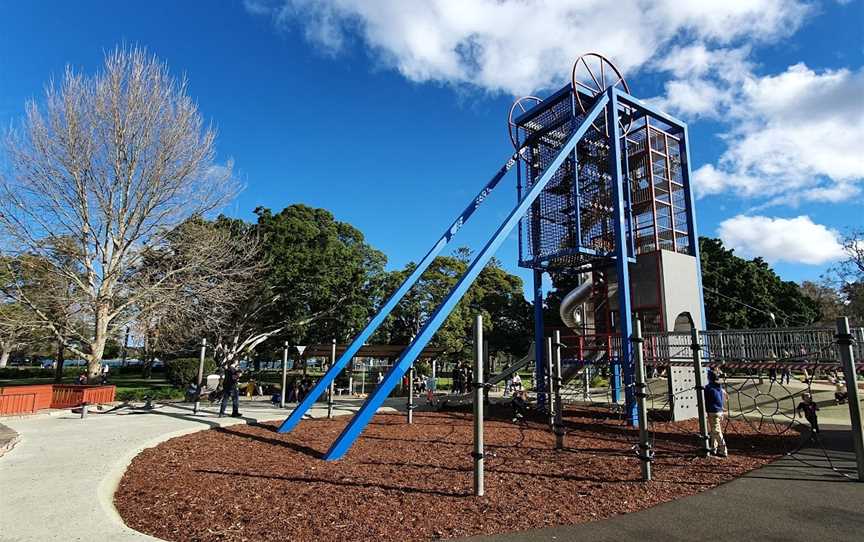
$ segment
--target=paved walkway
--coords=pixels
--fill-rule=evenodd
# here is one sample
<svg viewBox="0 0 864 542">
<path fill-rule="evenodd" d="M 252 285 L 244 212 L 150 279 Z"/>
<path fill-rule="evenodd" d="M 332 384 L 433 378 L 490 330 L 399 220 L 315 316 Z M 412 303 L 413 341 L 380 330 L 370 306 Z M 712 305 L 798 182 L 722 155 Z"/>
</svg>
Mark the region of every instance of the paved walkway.
<svg viewBox="0 0 864 542">
<path fill-rule="evenodd" d="M 127 528 L 113 507 L 113 495 L 126 467 L 140 451 L 173 437 L 212 427 L 279 419 L 283 419 L 289 411 L 271 407 L 266 403 L 241 403 L 242 419 L 218 418 L 216 409 L 204 408 L 202 416 L 193 416 L 189 405 L 163 406 L 150 411 L 125 409 L 109 414 L 89 414 L 85 420 L 67 410 L 18 418 L 5 418 L 2 422 L 20 434 L 20 442 L 0 459 L 0 542 L 40 541 L 133 542 L 158 540 Z M 347 406 L 359 407 L 360 399 L 339 401 L 334 414 L 348 414 Z M 326 407 L 312 410 L 312 416 L 326 416 Z"/>
<path fill-rule="evenodd" d="M 243 402 L 244 419 L 216 418 L 214 410 L 207 408 L 202 416 L 193 416 L 187 405 L 166 406 L 150 411 L 123 410 L 110 414 L 90 414 L 85 420 L 67 411 L 21 418 L 6 419 L 2 422 L 20 434 L 22 440 L 0 460 L 0 541 L 83 541 L 132 542 L 157 540 L 125 527 L 113 506 L 113 493 L 129 462 L 142 450 L 172 437 L 212 427 L 285 418 L 286 412 L 265 404 Z M 789 542 L 820 540 L 860 540 L 864 527 L 864 484 L 851 482 L 823 466 L 828 465 L 821 449 L 806 449 L 798 456 L 816 467 L 786 457 L 744 477 L 698 495 L 639 512 L 594 523 L 477 539 L 489 542 L 516 542 L 540 540 L 648 541 L 765 539 Z M 852 473 L 854 462 L 847 431 L 836 428 L 824 431 L 824 442 L 835 465 Z M 340 415 L 359 405 L 359 400 L 344 400 L 335 412 Z M 404 407 L 404 397 L 390 401 L 390 407 Z M 316 417 L 327 414 L 320 406 L 312 412 Z"/>
<path fill-rule="evenodd" d="M 864 540 L 864 483 L 850 481 L 830 469 L 830 464 L 821 448 L 807 448 L 795 455 L 810 466 L 788 456 L 735 480 L 691 497 L 666 503 L 646 510 L 592 523 L 471 539 L 475 542 L 530 542 L 584 540 L 595 542 L 665 542 L 762 540 L 767 541 L 798 542 L 828 541 L 839 542 Z M 822 441 L 833 465 L 847 475 L 855 476 L 855 460 L 847 427 L 833 426 L 823 429 Z"/>
</svg>

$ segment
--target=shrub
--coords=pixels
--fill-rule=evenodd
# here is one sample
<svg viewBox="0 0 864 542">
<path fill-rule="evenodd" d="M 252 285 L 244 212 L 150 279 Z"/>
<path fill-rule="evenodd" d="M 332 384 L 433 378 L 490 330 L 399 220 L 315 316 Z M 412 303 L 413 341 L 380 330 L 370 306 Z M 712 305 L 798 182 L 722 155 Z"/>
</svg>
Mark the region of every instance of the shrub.
<svg viewBox="0 0 864 542">
<path fill-rule="evenodd" d="M 116 401 L 143 401 L 148 397 L 154 400 L 163 400 L 184 399 L 184 391 L 166 386 L 157 388 L 126 388 L 118 390 L 115 397 Z"/>
<path fill-rule="evenodd" d="M 190 384 L 197 381 L 197 377 L 199 362 L 199 358 L 179 358 L 166 362 L 166 371 L 168 380 L 176 387 L 185 389 Z M 213 373 L 216 369 L 216 364 L 212 358 L 205 358 L 204 363 L 204 376 Z"/>
<path fill-rule="evenodd" d="M 0 379 L 19 379 L 42 378 L 48 378 L 53 377 L 54 373 L 53 369 L 29 368 L 7 367 L 3 368 L 0 368 Z"/>
</svg>

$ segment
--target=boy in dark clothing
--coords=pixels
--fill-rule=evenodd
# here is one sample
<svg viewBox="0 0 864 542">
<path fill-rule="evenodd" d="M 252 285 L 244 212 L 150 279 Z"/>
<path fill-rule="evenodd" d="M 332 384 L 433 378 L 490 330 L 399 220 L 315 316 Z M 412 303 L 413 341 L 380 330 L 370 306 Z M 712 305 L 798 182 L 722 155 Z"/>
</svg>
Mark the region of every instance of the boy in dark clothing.
<svg viewBox="0 0 864 542">
<path fill-rule="evenodd" d="M 239 379 L 242 373 L 238 367 L 232 365 L 225 370 L 223 381 L 223 392 L 220 410 L 219 417 L 223 417 L 226 409 L 229 396 L 230 394 L 232 401 L 232 412 L 231 417 L 240 417 L 239 406 L 239 392 L 238 387 Z"/>
<path fill-rule="evenodd" d="M 815 435 L 819 432 L 817 415 L 816 413 L 819 409 L 818 405 L 813 401 L 811 393 L 804 393 L 802 396 L 802 402 L 799 403 L 796 409 L 800 417 L 803 412 L 803 415 L 811 426 L 812 431 Z"/>
<path fill-rule="evenodd" d="M 527 413 L 529 407 L 525 391 L 519 391 L 515 393 L 511 403 L 513 410 L 513 422 L 515 423 L 521 421 Z"/>
<path fill-rule="evenodd" d="M 717 381 L 717 374 L 712 370 L 708 370 L 708 385 L 704 387 L 705 407 L 710 435 L 710 452 L 720 457 L 727 457 L 728 453 L 727 446 L 722 431 L 722 422 L 724 413 L 725 395 L 723 388 Z"/>
</svg>

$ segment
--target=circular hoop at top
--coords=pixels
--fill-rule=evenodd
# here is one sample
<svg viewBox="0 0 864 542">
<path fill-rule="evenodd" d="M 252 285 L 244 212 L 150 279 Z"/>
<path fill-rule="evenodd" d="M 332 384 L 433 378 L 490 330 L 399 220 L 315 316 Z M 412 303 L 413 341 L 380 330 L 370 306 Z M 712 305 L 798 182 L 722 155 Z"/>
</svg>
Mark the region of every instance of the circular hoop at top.
<svg viewBox="0 0 864 542">
<path fill-rule="evenodd" d="M 629 86 L 618 68 L 609 60 L 599 53 L 589 52 L 578 57 L 574 63 L 571 76 L 573 92 L 578 106 L 582 113 L 587 113 L 589 104 L 583 99 L 582 94 L 578 89 L 582 89 L 593 98 L 613 87 L 617 87 L 630 94 Z M 608 129 L 605 118 L 595 121 L 594 127 L 605 132 L 605 136 L 609 135 Z M 628 133 L 632 124 L 632 117 L 625 125 L 621 122 L 622 136 Z"/>
<path fill-rule="evenodd" d="M 514 101 L 509 111 L 508 120 L 508 133 L 515 150 L 519 152 L 520 148 L 518 140 L 518 128 L 514 121 L 514 113 L 516 113 L 517 106 L 520 110 L 519 113 L 524 113 L 534 105 L 541 103 L 543 99 L 529 95 L 521 97 Z M 526 102 L 533 102 L 528 106 L 526 108 Z"/>
</svg>

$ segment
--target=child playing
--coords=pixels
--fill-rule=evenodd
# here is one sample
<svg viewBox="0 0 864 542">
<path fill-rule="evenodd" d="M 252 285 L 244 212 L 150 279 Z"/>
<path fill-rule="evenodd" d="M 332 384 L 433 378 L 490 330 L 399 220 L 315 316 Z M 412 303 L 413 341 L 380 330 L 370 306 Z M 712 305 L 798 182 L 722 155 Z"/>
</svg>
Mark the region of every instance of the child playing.
<svg viewBox="0 0 864 542">
<path fill-rule="evenodd" d="M 810 393 L 804 393 L 802 396 L 802 402 L 798 404 L 796 410 L 799 414 L 800 417 L 803 412 L 803 415 L 811 426 L 813 434 L 819 433 L 817 413 L 819 409 L 818 405 L 814 402 Z"/>
</svg>

